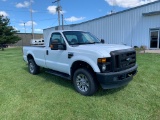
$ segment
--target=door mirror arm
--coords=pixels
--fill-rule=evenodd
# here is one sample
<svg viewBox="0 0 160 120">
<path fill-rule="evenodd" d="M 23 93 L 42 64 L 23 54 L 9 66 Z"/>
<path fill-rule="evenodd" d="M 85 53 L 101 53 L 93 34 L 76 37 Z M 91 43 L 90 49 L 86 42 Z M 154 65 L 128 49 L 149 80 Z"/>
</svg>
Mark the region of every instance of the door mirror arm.
<svg viewBox="0 0 160 120">
<path fill-rule="evenodd" d="M 66 45 L 65 44 L 57 43 L 52 43 L 50 46 L 51 50 L 66 50 Z"/>
<path fill-rule="evenodd" d="M 105 41 L 104 39 L 103 39 L 101 39 L 101 43 L 103 43 L 104 45 Z"/>
</svg>

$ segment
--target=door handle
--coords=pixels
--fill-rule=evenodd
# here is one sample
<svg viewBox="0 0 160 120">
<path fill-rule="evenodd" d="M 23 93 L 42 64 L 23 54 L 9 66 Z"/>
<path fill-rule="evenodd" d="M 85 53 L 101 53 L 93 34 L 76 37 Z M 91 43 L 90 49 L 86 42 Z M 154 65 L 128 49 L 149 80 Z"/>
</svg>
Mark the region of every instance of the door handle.
<svg viewBox="0 0 160 120">
<path fill-rule="evenodd" d="M 46 51 L 46 55 L 50 54 L 49 53 L 47 49 Z"/>
<path fill-rule="evenodd" d="M 68 57 L 69 59 L 73 57 L 74 56 L 73 53 L 68 53 Z"/>
</svg>

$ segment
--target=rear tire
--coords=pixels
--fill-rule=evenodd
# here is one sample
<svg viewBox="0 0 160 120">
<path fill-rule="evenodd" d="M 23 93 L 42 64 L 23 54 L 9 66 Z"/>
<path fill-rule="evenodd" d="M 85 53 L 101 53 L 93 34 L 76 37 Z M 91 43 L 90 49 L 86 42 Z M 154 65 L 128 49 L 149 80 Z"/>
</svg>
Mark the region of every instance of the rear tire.
<svg viewBox="0 0 160 120">
<path fill-rule="evenodd" d="M 30 59 L 28 62 L 28 64 L 29 72 L 34 75 L 38 74 L 40 72 L 40 68 L 35 62 L 33 59 Z"/>
<path fill-rule="evenodd" d="M 85 96 L 90 96 L 94 94 L 97 90 L 98 89 L 98 85 L 95 79 L 94 80 L 94 75 L 89 70 L 84 68 L 79 68 L 81 69 L 77 69 L 74 74 L 73 79 L 73 83 L 76 90 L 76 91 Z"/>
</svg>

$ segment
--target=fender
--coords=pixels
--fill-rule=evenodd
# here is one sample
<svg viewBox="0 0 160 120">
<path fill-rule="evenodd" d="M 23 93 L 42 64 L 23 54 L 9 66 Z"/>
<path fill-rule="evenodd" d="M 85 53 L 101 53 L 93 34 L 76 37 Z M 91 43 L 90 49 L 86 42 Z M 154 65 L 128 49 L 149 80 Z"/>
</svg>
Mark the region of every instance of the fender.
<svg viewBox="0 0 160 120">
<path fill-rule="evenodd" d="M 78 61 L 82 61 L 87 63 L 91 66 L 95 73 L 96 72 L 100 72 L 100 69 L 99 69 L 97 64 L 95 63 L 98 63 L 88 57 L 80 55 L 79 55 L 75 57 L 73 57 L 70 61 L 69 66 L 71 67 L 74 62 Z M 71 74 L 71 73 L 70 72 L 70 74 Z"/>
<path fill-rule="evenodd" d="M 29 54 L 33 56 L 31 57 L 33 57 L 35 62 L 36 62 L 35 57 L 33 51 L 29 50 L 28 49 L 26 56 L 26 58 Z M 28 60 L 27 59 L 27 61 L 28 61 Z"/>
<path fill-rule="evenodd" d="M 29 54 L 32 55 L 33 58 L 35 58 L 35 57 L 32 51 L 30 50 L 27 51 L 27 50 L 23 48 L 23 56 L 24 62 L 25 60 L 28 64 L 28 58 L 27 57 Z"/>
</svg>

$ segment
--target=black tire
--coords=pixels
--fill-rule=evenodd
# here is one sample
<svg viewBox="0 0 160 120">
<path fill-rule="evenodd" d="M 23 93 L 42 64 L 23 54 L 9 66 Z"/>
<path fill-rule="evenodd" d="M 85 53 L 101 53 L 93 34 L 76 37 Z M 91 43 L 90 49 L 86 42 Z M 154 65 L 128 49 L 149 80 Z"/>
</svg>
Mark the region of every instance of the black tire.
<svg viewBox="0 0 160 120">
<path fill-rule="evenodd" d="M 98 89 L 98 85 L 95 79 L 94 80 L 94 75 L 88 70 L 84 68 L 79 68 L 81 69 L 78 69 L 74 72 L 73 81 L 74 86 L 76 90 L 76 91 L 85 96 L 90 96 L 94 94 L 97 90 Z"/>
<path fill-rule="evenodd" d="M 40 72 L 40 68 L 35 62 L 33 59 L 30 59 L 28 62 L 28 64 L 29 72 L 34 75 L 38 74 Z"/>
</svg>

